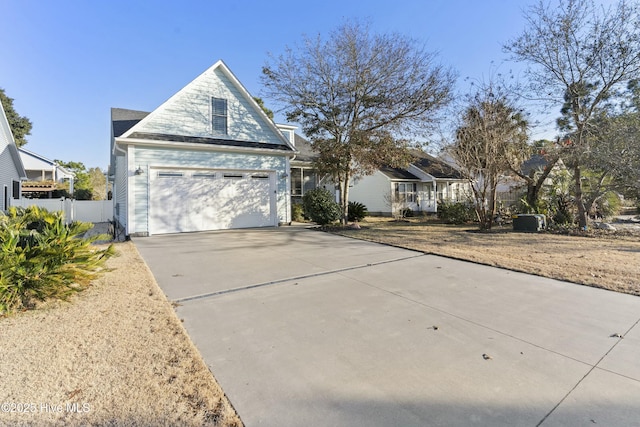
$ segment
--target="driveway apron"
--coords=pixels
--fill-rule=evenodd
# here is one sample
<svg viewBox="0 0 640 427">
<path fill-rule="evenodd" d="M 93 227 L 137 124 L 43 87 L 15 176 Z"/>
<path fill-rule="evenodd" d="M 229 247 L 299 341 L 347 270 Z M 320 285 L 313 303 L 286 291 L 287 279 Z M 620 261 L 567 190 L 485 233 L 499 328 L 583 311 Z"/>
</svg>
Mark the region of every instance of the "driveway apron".
<svg viewBox="0 0 640 427">
<path fill-rule="evenodd" d="M 168 298 L 179 303 L 175 311 L 246 426 L 445 426 L 456 425 L 527 426 L 640 425 L 640 298 L 314 231 L 299 227 L 286 227 L 143 237 L 133 241 Z"/>
</svg>

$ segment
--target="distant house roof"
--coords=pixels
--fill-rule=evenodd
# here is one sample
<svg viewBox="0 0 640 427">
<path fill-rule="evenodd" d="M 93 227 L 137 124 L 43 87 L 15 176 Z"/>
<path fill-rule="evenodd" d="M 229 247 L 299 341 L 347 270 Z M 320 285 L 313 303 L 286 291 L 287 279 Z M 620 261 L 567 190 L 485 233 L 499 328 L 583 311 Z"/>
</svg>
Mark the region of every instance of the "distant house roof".
<svg viewBox="0 0 640 427">
<path fill-rule="evenodd" d="M 539 154 L 534 154 L 527 160 L 522 164 L 521 169 L 521 173 L 524 175 L 529 176 L 531 172 L 544 169 L 547 166 L 548 162 L 545 157 Z"/>
<path fill-rule="evenodd" d="M 47 158 L 41 155 L 23 148 L 18 149 L 23 164 L 26 171 L 43 171 L 41 170 L 51 171 L 56 170 L 56 179 L 67 178 L 74 178 L 75 174 L 71 171 L 61 166 L 53 160 Z"/>
<path fill-rule="evenodd" d="M 112 108 L 111 111 L 112 129 L 114 137 L 119 137 L 131 128 L 150 113 L 148 112 L 133 110 L 118 108 Z"/>
<path fill-rule="evenodd" d="M 460 171 L 443 161 L 421 151 L 415 153 L 417 158 L 412 164 L 424 172 L 436 178 L 463 179 L 463 177 Z"/>
<path fill-rule="evenodd" d="M 415 159 L 411 164 L 435 178 L 446 179 L 463 179 L 462 174 L 455 168 L 444 161 L 436 158 L 417 149 L 414 153 Z M 298 162 L 311 163 L 317 155 L 313 150 L 309 141 L 295 133 L 295 148 L 299 151 L 292 163 Z M 420 181 L 420 178 L 405 169 L 401 168 L 382 167 L 379 171 L 392 180 L 415 180 Z"/>
</svg>

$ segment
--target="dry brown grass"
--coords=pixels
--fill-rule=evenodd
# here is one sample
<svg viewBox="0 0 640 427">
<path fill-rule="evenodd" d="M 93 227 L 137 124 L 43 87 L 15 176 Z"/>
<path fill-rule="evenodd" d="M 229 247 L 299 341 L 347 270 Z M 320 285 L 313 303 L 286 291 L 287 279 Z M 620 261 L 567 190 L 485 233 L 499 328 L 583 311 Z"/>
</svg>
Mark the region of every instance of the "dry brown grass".
<svg viewBox="0 0 640 427">
<path fill-rule="evenodd" d="M 187 335 L 181 323 L 132 243 L 121 243 L 116 246 L 120 256 L 109 259 L 108 264 L 113 270 L 94 282 L 91 288 L 80 294 L 70 303 L 56 303 L 38 310 L 0 319 L 0 425 L 69 426 L 238 426 L 242 423 Z M 88 412 L 67 412 L 67 404 L 74 405 Z M 59 404 L 62 412 L 54 412 Z"/>
<path fill-rule="evenodd" d="M 447 225 L 432 221 L 413 219 L 408 222 L 399 222 L 386 218 L 369 218 L 361 223 L 362 229 L 335 231 L 342 235 L 416 250 L 428 253 L 450 257 L 576 283 L 640 296 L 640 235 L 628 232 L 615 234 L 593 233 L 585 236 L 544 233 L 525 233 L 513 232 L 509 226 L 499 227 L 488 233 L 479 233 L 476 227 Z"/>
</svg>

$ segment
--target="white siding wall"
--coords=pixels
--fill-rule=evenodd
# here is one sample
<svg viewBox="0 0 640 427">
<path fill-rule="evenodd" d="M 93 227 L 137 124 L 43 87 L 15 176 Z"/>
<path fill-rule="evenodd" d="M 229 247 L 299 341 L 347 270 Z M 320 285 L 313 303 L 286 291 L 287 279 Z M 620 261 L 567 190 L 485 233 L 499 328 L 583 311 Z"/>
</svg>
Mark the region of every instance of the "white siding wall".
<svg viewBox="0 0 640 427">
<path fill-rule="evenodd" d="M 276 132 L 271 129 L 252 105 L 226 76 L 222 70 L 218 68 L 206 72 L 192 82 L 149 116 L 147 121 L 142 122 L 135 130 L 143 132 L 202 137 L 218 137 L 235 140 L 246 141 L 255 141 L 278 144 L 283 143 Z M 211 126 L 211 97 L 226 99 L 228 112 L 227 135 L 213 134 Z"/>
<path fill-rule="evenodd" d="M 116 164 L 115 169 L 116 172 L 113 192 L 115 204 L 116 204 L 114 215 L 121 226 L 126 227 L 127 221 L 126 211 L 127 201 L 127 179 L 128 175 L 127 164 L 125 156 L 116 156 L 115 159 Z"/>
<path fill-rule="evenodd" d="M 9 145 L 13 143 L 9 127 L 4 115 L 4 111 L 0 111 L 0 212 L 3 208 L 5 187 L 6 185 L 8 196 L 8 203 L 11 207 L 12 201 L 13 181 L 20 181 L 19 173 L 14 163 L 14 159 L 10 151 Z"/>
<path fill-rule="evenodd" d="M 355 181 L 353 186 L 350 190 L 349 200 L 363 203 L 367 208 L 369 212 L 379 212 L 391 214 L 391 207 L 389 202 L 386 198 L 390 197 L 391 191 L 391 181 L 382 173 L 377 170 L 374 174 L 363 177 Z"/>
<path fill-rule="evenodd" d="M 135 155 L 135 168 L 141 167 L 146 173 L 139 175 L 132 175 L 130 179 L 133 200 L 128 201 L 132 204 L 132 224 L 129 224 L 129 233 L 148 233 L 149 185 L 149 171 L 150 167 L 163 168 L 171 167 L 180 168 L 226 169 L 247 170 L 267 170 L 276 172 L 277 204 L 277 214 L 279 222 L 290 222 L 288 177 L 283 179 L 283 175 L 288 174 L 286 158 L 282 156 L 252 155 L 237 153 L 214 152 L 164 148 L 132 147 L 128 149 Z"/>
</svg>

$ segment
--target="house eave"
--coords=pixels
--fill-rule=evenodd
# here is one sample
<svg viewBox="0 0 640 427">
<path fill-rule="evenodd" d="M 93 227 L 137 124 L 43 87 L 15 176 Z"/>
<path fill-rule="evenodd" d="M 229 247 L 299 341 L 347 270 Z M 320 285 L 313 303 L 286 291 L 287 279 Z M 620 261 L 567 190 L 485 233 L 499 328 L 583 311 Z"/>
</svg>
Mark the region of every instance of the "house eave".
<svg viewBox="0 0 640 427">
<path fill-rule="evenodd" d="M 115 138 L 115 145 L 129 146 L 127 145 L 162 148 L 185 149 L 203 151 L 215 151 L 242 153 L 265 154 L 291 157 L 295 156 L 296 152 L 289 149 L 270 149 L 246 147 L 238 147 L 222 145 L 211 145 L 196 143 L 173 141 L 162 141 L 132 138 Z"/>
</svg>

